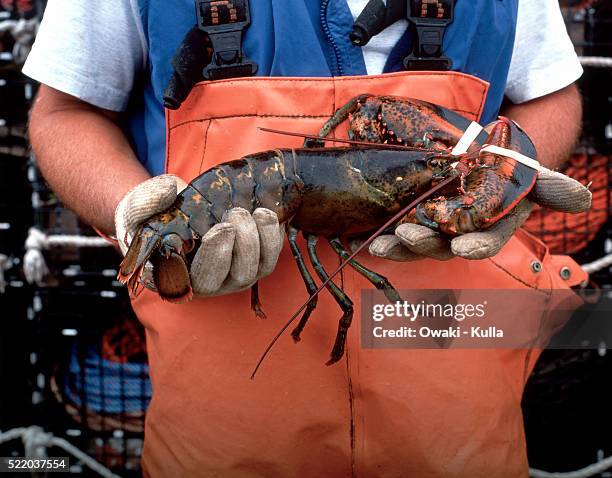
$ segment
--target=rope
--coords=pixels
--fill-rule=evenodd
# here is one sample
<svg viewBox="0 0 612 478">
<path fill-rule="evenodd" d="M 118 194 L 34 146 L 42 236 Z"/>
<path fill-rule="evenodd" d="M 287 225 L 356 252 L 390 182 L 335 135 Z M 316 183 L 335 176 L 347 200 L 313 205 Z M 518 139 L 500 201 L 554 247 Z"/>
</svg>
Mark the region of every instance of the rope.
<svg viewBox="0 0 612 478">
<path fill-rule="evenodd" d="M 0 294 L 5 293 L 7 283 L 5 277 L 4 272 L 10 268 L 12 264 L 8 256 L 4 255 L 5 254 L 0 254 Z"/>
<path fill-rule="evenodd" d="M 17 439 L 21 439 L 24 445 L 26 456 L 46 456 L 46 449 L 53 447 L 59 448 L 67 452 L 76 458 L 89 468 L 104 478 L 122 478 L 64 439 L 59 438 L 50 433 L 45 432 L 41 427 L 35 426 L 31 426 L 26 428 L 16 428 L 0 434 L 0 444 Z"/>
<path fill-rule="evenodd" d="M 608 457 L 604 459 L 581 469 L 569 472 L 548 472 L 536 469 L 530 469 L 529 474 L 531 478 L 588 478 L 599 474 L 612 467 L 612 457 Z"/>
<path fill-rule="evenodd" d="M 584 66 L 603 68 L 612 68 L 612 58 L 608 57 L 594 56 L 579 56 L 580 63 Z"/>
<path fill-rule="evenodd" d="M 5 20 L 0 23 L 0 35 L 7 33 L 11 34 L 15 41 L 12 54 L 16 64 L 22 64 L 28 55 L 39 25 L 39 20 L 35 18 L 28 20 L 24 19 L 16 20 Z"/>
<path fill-rule="evenodd" d="M 42 285 L 43 277 L 50 272 L 41 251 L 56 247 L 108 247 L 113 245 L 101 237 L 94 237 L 74 235 L 47 235 L 37 228 L 30 228 L 25 243 L 26 254 L 24 255 L 23 268 L 25 278 L 28 283 L 33 284 Z"/>
<path fill-rule="evenodd" d="M 586 271 L 589 274 L 595 273 L 608 267 L 612 266 L 612 253 L 611 253 L 601 258 L 589 263 L 581 265 L 582 269 Z"/>
</svg>

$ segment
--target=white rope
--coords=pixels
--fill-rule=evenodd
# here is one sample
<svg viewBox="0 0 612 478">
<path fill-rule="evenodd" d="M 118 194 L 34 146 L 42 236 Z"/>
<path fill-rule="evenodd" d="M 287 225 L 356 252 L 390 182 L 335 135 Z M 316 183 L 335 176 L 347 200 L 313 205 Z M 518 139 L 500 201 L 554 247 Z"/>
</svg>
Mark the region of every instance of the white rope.
<svg viewBox="0 0 612 478">
<path fill-rule="evenodd" d="M 33 284 L 42 285 L 43 278 L 49 273 L 42 251 L 55 247 L 108 247 L 113 245 L 109 242 L 101 237 L 94 237 L 74 235 L 48 235 L 36 228 L 30 228 L 25 243 L 26 254 L 24 255 L 23 266 L 24 275 L 28 283 Z"/>
<path fill-rule="evenodd" d="M 59 438 L 50 433 L 45 432 L 41 427 L 35 426 L 31 426 L 26 428 L 18 428 L 12 429 L 6 432 L 0 432 L 0 444 L 17 439 L 21 439 L 23 443 L 26 456 L 42 457 L 46 456 L 46 449 L 53 447 L 59 448 L 67 452 L 76 458 L 89 468 L 104 478 L 122 478 L 73 445 L 65 439 Z"/>
<path fill-rule="evenodd" d="M 8 256 L 4 255 L 5 254 L 0 254 L 0 294 L 4 293 L 6 289 L 7 281 L 6 283 L 4 272 L 10 268 L 12 264 Z"/>
<path fill-rule="evenodd" d="M 612 457 L 608 457 L 604 459 L 581 469 L 569 472 L 548 472 L 536 469 L 530 469 L 529 471 L 530 477 L 535 478 L 588 478 L 599 474 L 612 467 Z"/>
<path fill-rule="evenodd" d="M 609 254 L 601 258 L 589 263 L 583 264 L 581 266 L 583 270 L 590 274 L 597 272 L 606 268 L 612 266 L 612 253 Z"/>
<path fill-rule="evenodd" d="M 11 34 L 15 41 L 12 54 L 15 63 L 20 64 L 24 62 L 30 50 L 39 26 L 39 20 L 35 18 L 28 20 L 24 19 L 16 20 L 5 20 L 0 22 L 0 35 L 6 33 Z"/>
<path fill-rule="evenodd" d="M 0 432 L 0 444 L 2 444 L 6 442 L 21 438 L 25 429 L 23 428 L 16 428 L 10 430 L 6 432 Z"/>
<path fill-rule="evenodd" d="M 612 68 L 612 58 L 608 57 L 594 56 L 579 56 L 580 63 L 584 66 L 606 68 Z"/>
<path fill-rule="evenodd" d="M 28 149 L 23 146 L 15 145 L 13 146 L 0 146 L 0 154 L 21 157 L 29 157 Z"/>
</svg>

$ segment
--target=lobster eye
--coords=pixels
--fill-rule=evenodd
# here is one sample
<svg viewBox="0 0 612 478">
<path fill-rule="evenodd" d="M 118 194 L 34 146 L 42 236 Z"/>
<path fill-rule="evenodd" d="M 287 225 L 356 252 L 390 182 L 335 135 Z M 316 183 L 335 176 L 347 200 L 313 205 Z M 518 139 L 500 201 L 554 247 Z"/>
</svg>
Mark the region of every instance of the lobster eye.
<svg viewBox="0 0 612 478">
<path fill-rule="evenodd" d="M 440 162 L 436 159 L 432 159 L 430 162 L 431 166 L 436 167 L 440 165 Z"/>
</svg>

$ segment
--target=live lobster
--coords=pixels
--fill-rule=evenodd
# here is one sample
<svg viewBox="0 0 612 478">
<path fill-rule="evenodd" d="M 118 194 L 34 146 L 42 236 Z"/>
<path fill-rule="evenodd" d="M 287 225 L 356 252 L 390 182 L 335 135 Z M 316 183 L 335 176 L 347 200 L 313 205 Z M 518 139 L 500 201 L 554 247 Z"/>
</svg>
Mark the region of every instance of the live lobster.
<svg viewBox="0 0 612 478">
<path fill-rule="evenodd" d="M 351 147 L 322 148 L 321 140 L 306 140 L 306 148 L 273 150 L 254 154 L 215 166 L 194 179 L 178 196 L 173 206 L 143 223 L 133 240 L 120 268 L 119 279 L 135 291 L 147 260 L 153 264 L 153 279 L 157 291 L 164 300 L 178 301 L 190 298 L 192 294 L 189 265 L 197 241 L 232 208 L 241 207 L 251 212 L 260 206 L 276 212 L 280 223 L 286 225 L 288 241 L 310 297 L 299 323 L 292 333 L 296 342 L 315 306 L 317 288 L 295 240 L 300 230 L 305 236 L 310 260 L 319 278 L 325 282 L 330 278 L 317 257 L 316 246 L 319 237 L 326 238 L 341 258 L 346 260 L 350 256 L 342 240 L 374 231 L 434 185 L 457 173 L 457 161 L 464 167 L 459 186 L 421 204 L 406 215 L 403 220 L 436 228 L 453 235 L 471 232 L 489 226 L 509 212 L 533 187 L 538 172 L 509 158 L 486 152 L 479 153 L 477 144 L 460 156 L 451 154 L 450 148 L 456 144 L 470 121 L 442 107 L 411 99 L 360 95 L 339 110 L 323 127 L 319 136 L 326 137 L 339 123 L 349 118 L 351 138 L 365 142 Z M 499 145 L 535 159 L 535 148 L 525 133 L 512 121 L 501 118 L 487 128 L 488 135 L 480 136 L 476 142 Z M 343 310 L 329 364 L 337 362 L 343 356 L 346 336 L 353 314 L 352 300 L 330 280 L 326 286 Z M 352 260 L 349 264 L 394 302 L 401 298 L 386 278 Z M 253 288 L 253 305 L 255 310 L 259 307 L 257 284 Z"/>
</svg>

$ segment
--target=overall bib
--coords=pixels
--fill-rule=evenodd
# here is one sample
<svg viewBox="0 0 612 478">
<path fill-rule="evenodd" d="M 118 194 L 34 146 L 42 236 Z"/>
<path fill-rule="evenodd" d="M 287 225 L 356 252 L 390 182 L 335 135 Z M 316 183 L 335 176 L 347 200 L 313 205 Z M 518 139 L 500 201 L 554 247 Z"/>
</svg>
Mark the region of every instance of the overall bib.
<svg viewBox="0 0 612 478">
<path fill-rule="evenodd" d="M 249 377 L 258 358 L 277 331 L 308 295 L 286 243 L 274 273 L 260 282 L 260 293 L 267 320 L 258 320 L 251 311 L 249 291 L 215 298 L 200 298 L 178 305 L 161 301 L 157 295 L 146 290 L 133 300 L 134 309 L 146 328 L 153 394 L 147 417 L 143 463 L 146 475 L 164 477 L 352 477 L 526 477 L 528 473 L 520 403 L 523 387 L 539 353 L 533 350 L 371 350 L 360 347 L 360 293 L 373 286 L 350 268 L 345 268 L 342 287 L 355 303 L 355 315 L 342 361 L 326 368 L 342 310 L 324 290 L 298 345 L 287 334 L 282 336 L 253 382 Z M 475 120 L 480 118 L 489 84 L 475 77 L 455 72 L 403 72 L 383 75 L 327 78 L 245 78 L 197 84 L 179 111 L 166 111 L 167 135 L 166 170 L 188 181 L 216 164 L 269 148 L 300 147 L 301 139 L 262 133 L 258 127 L 317 133 L 321 125 L 342 105 L 359 93 L 408 96 L 440 104 Z M 586 276 L 570 258 L 551 256 L 543 244 L 519 231 L 501 252 L 490 260 L 470 261 L 458 258 L 447 262 L 429 260 L 401 263 L 377 259 L 364 252 L 358 260 L 388 278 L 398 288 L 536 289 L 543 303 L 551 301 L 551 291 L 580 283 Z M 338 266 L 338 258 L 322 240 L 318 250 L 322 262 L 330 272 Z M 538 330 L 539 314 L 528 308 L 515 319 Z M 558 272 L 564 265 L 572 269 L 571 281 L 562 281 Z M 529 265 L 537 258 L 544 267 L 536 274 Z M 335 134 L 346 137 L 346 125 Z"/>
</svg>

